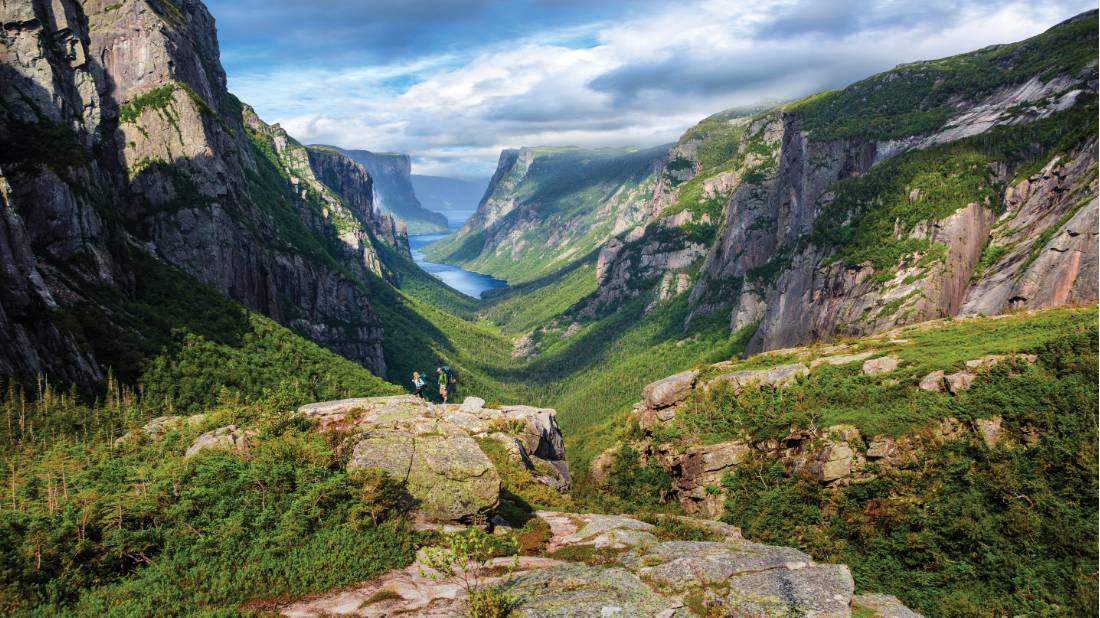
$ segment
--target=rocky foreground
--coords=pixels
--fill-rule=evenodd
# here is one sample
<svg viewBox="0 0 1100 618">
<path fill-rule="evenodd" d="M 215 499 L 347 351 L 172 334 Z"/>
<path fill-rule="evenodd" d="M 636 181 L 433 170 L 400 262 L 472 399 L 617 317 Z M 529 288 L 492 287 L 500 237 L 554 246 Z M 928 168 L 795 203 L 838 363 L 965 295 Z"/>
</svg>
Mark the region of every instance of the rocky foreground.
<svg viewBox="0 0 1100 618">
<path fill-rule="evenodd" d="M 517 616 L 672 617 L 711 615 L 847 617 L 858 607 L 863 615 L 916 616 L 890 595 L 856 596 L 850 570 L 844 565 L 815 563 L 809 555 L 792 548 L 763 545 L 743 539 L 739 529 L 719 522 L 667 516 L 646 521 L 623 516 L 542 511 L 527 512 L 525 522 L 507 521 L 498 514 L 503 490 L 500 472 L 482 448 L 486 441 L 501 443 L 514 464 L 519 464 L 537 481 L 563 493 L 569 489 L 570 477 L 554 410 L 522 406 L 485 407 L 485 401 L 470 396 L 462 404 L 434 405 L 410 395 L 342 400 L 302 406 L 295 414 L 309 420 L 316 431 L 328 432 L 349 450 L 348 469 L 381 469 L 403 482 L 415 503 L 413 519 L 424 528 L 459 529 L 467 525 L 485 526 L 497 534 L 512 534 L 520 524 L 530 540 L 521 545 L 521 556 L 496 558 L 486 583 L 501 585 L 522 600 Z M 341 590 L 298 601 L 264 607 L 287 616 L 462 616 L 466 591 L 458 577 L 442 577 L 419 560 L 412 565 Z M 256 431 L 232 425 L 202 433 L 187 449 L 186 456 L 195 457 L 210 449 L 224 449 L 246 454 Z M 201 417 L 161 417 L 141 428 L 145 438 L 154 438 L 175 426 L 203 423 Z"/>
<path fill-rule="evenodd" d="M 491 578 L 486 582 L 500 584 L 523 600 L 517 617 L 686 617 L 699 615 L 848 617 L 857 608 L 866 616 L 906 618 L 918 616 L 889 594 L 853 595 L 854 583 L 846 565 L 816 564 L 807 554 L 791 548 L 762 545 L 743 539 L 738 528 L 711 521 L 672 517 L 679 530 L 689 530 L 688 536 L 709 540 L 681 540 L 669 534 L 667 528 L 623 516 L 536 511 L 535 515 L 548 525 L 551 533 L 537 555 L 495 559 L 493 566 L 501 568 L 516 567 L 508 578 Z M 465 591 L 458 577 L 436 579 L 433 572 L 419 562 L 344 590 L 278 607 L 283 615 L 298 618 L 338 615 L 381 617 L 404 615 L 441 617 L 464 616 Z"/>
</svg>

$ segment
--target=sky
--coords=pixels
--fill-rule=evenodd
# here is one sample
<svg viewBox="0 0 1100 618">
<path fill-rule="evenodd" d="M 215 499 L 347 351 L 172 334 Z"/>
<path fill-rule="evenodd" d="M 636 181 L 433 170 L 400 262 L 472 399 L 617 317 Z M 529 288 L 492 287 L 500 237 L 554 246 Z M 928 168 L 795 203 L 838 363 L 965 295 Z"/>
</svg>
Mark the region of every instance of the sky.
<svg viewBox="0 0 1100 618">
<path fill-rule="evenodd" d="M 206 0 L 217 22 L 222 57 L 231 90 L 269 122 L 278 122 L 300 142 L 411 154 L 414 173 L 471 178 L 492 175 L 501 149 L 523 146 L 644 147 L 676 141 L 683 131 L 709 115 L 728 108 L 789 99 L 845 85 L 904 62 L 935 58 L 1026 38 L 1095 5 L 1095 0 L 754 0 L 278 0 Z"/>
</svg>

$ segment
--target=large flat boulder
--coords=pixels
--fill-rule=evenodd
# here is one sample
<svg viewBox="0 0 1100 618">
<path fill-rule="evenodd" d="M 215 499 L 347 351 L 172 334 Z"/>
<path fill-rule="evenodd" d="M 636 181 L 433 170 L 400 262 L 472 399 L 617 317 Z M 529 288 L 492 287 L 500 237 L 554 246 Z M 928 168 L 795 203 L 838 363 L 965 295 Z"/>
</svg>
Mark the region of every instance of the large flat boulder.
<svg viewBox="0 0 1100 618">
<path fill-rule="evenodd" d="M 369 432 L 354 446 L 348 469 L 382 469 L 396 479 L 404 481 L 410 494 L 417 501 L 416 510 L 420 519 L 432 522 L 471 522 L 480 517 L 488 517 L 499 503 L 501 481 L 495 467 L 473 439 L 456 427 L 437 426 L 434 431 L 380 429 Z"/>
<path fill-rule="evenodd" d="M 742 370 L 721 375 L 711 380 L 707 384 L 708 388 L 724 382 L 729 384 L 738 392 L 749 386 L 754 385 L 784 386 L 792 383 L 800 377 L 809 375 L 811 369 L 802 363 L 795 363 L 768 368 L 751 370 Z"/>
<path fill-rule="evenodd" d="M 650 409 L 657 410 L 670 407 L 684 400 L 694 385 L 699 373 L 693 371 L 685 371 L 662 379 L 647 385 L 643 391 L 643 403 Z"/>
</svg>

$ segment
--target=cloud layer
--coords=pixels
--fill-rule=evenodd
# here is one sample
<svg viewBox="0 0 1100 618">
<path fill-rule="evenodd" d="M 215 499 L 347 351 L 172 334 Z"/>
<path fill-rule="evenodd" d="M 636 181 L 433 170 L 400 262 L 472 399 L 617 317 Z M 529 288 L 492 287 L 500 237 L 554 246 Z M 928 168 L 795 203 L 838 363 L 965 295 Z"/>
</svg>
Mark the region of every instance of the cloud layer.
<svg viewBox="0 0 1100 618">
<path fill-rule="evenodd" d="M 412 154 L 416 173 L 462 176 L 490 175 L 501 148 L 524 145 L 647 146 L 674 141 L 685 129 L 712 112 L 765 100 L 787 99 L 846 84 L 903 62 L 939 57 L 1029 37 L 1093 5 L 1083 0 L 1056 0 L 1043 3 L 978 0 L 896 0 L 873 3 L 845 0 L 768 0 L 752 3 L 712 0 L 670 2 L 551 0 L 381 0 L 358 2 L 286 0 L 275 4 L 253 0 L 211 0 L 232 89 L 269 121 L 279 122 L 300 141 Z"/>
</svg>

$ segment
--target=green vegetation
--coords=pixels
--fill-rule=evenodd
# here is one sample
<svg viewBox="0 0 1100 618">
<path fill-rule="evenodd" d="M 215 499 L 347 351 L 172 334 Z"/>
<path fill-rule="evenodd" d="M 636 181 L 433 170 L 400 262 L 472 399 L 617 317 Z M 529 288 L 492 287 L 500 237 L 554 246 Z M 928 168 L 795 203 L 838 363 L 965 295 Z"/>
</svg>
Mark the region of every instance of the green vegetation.
<svg viewBox="0 0 1100 618">
<path fill-rule="evenodd" d="M 835 185 L 836 198 L 826 206 L 817 220 L 810 241 L 817 245 L 835 250 L 835 259 L 853 265 L 870 262 L 881 278 L 889 278 L 888 271 L 908 256 L 934 249 L 929 241 L 895 233 L 895 229 L 910 230 L 920 222 L 940 220 L 970 203 L 988 206 L 999 202 L 1006 185 L 989 173 L 990 166 L 997 162 L 1015 166 L 1034 160 L 1047 161 L 1059 153 L 1072 150 L 1097 131 L 1097 110 L 1093 101 L 1044 120 L 1020 126 L 997 128 L 987 133 L 925 150 L 913 151 L 881 163 L 861 177 L 845 179 Z"/>
<path fill-rule="evenodd" d="M 1076 78 L 1097 55 L 1097 18 L 1095 10 L 1020 43 L 990 47 L 974 52 L 932 61 L 900 65 L 892 70 L 855 83 L 842 90 L 822 92 L 785 107 L 798 115 L 813 139 L 822 141 L 842 138 L 895 139 L 939 129 L 954 113 L 953 102 L 960 96 L 972 101 L 1006 86 L 1022 84 L 1037 75 L 1046 81 L 1063 74 Z"/>
<path fill-rule="evenodd" d="M 876 355 L 893 354 L 900 359 L 899 368 L 885 376 L 863 375 L 860 362 L 839 366 L 822 365 L 796 384 L 778 389 L 767 387 L 747 388 L 738 394 L 719 384 L 707 391 L 695 390 L 692 400 L 663 433 L 664 441 L 680 441 L 687 444 L 715 443 L 737 438 L 746 432 L 759 439 L 784 437 L 792 427 L 824 427 L 842 424 L 856 425 L 864 435 L 901 436 L 941 419 L 951 417 L 966 420 L 983 417 L 974 402 L 1014 387 L 1022 380 L 1036 379 L 1042 372 L 1006 363 L 989 372 L 967 392 L 953 398 L 920 390 L 915 385 L 926 375 L 939 369 L 949 373 L 962 369 L 964 361 L 990 354 L 1006 354 L 1038 350 L 1070 335 L 1087 332 L 1097 319 L 1096 307 L 1059 309 L 998 319 L 952 320 L 937 328 L 909 327 L 896 336 L 910 343 L 893 344 L 887 339 L 868 338 L 851 342 L 853 352 L 872 349 Z M 787 364 L 797 360 L 779 355 L 764 355 L 722 368 L 722 372 Z M 711 377 L 715 370 L 707 370 L 700 379 Z"/>
<path fill-rule="evenodd" d="M 595 273 L 595 256 L 577 262 L 553 274 L 525 284 L 491 291 L 486 294 L 484 306 L 478 313 L 480 317 L 500 327 L 503 332 L 510 334 L 526 333 L 551 322 L 555 318 L 562 315 L 597 289 Z"/>
<path fill-rule="evenodd" d="M 465 604 L 468 618 L 507 618 L 522 604 L 519 597 L 507 591 L 503 585 L 488 583 L 494 572 L 493 560 L 498 554 L 496 539 L 476 527 L 470 527 L 466 531 L 447 534 L 444 538 L 445 545 L 441 547 L 429 547 L 424 550 L 422 560 L 425 566 L 439 574 L 430 577 L 456 577 L 468 595 Z M 513 568 L 506 567 L 505 576 L 511 573 Z M 514 544 L 510 553 L 515 551 Z"/>
<path fill-rule="evenodd" d="M 610 237 L 617 220 L 624 218 L 640 220 L 640 215 L 649 202 L 655 181 L 654 164 L 667 153 L 667 146 L 648 149 L 534 149 L 534 159 L 526 169 L 519 163 L 497 186 L 488 200 L 516 200 L 515 209 L 493 224 L 490 230 L 477 230 L 470 233 L 457 232 L 427 247 L 426 254 L 433 261 L 450 263 L 506 280 L 513 284 L 523 284 L 554 273 L 588 256 Z M 506 243 L 494 244 L 494 234 L 504 230 L 518 232 L 518 239 L 510 236 Z"/>
<path fill-rule="evenodd" d="M 248 402 L 278 394 L 296 404 L 351 395 L 385 394 L 399 392 L 397 388 L 381 380 L 362 367 L 295 334 L 267 318 L 247 310 L 213 290 L 150 257 L 135 252 L 132 268 L 140 284 L 133 299 L 120 299 L 104 291 L 98 302 L 72 311 L 68 317 L 68 326 L 109 366 L 117 368 L 118 376 L 125 384 L 140 385 L 146 405 L 181 411 L 196 411 L 215 405 L 225 393 Z M 101 307 L 112 307 L 109 314 Z"/>
<path fill-rule="evenodd" d="M 93 161 L 93 153 L 81 144 L 76 133 L 66 126 L 45 121 L 34 123 L 8 122 L 5 127 L 8 134 L 4 136 L 4 147 L 0 153 L 0 162 L 6 174 L 17 175 L 32 175 L 38 173 L 43 166 L 56 174 L 70 186 L 77 185 L 73 176 L 74 168 L 79 168 Z"/>
<path fill-rule="evenodd" d="M 162 412 L 159 406 L 148 406 L 131 392 L 114 387 L 104 405 L 86 406 L 47 390 L 28 404 L 12 386 L 0 406 L 7 420 L 0 428 L 5 453 L 3 498 L 0 502 L 0 612 L 19 615 L 189 615 L 198 609 L 209 614 L 232 615 L 246 602 L 314 592 L 345 585 L 411 562 L 416 538 L 397 517 L 401 495 L 343 472 L 341 453 L 301 421 L 288 422 L 286 403 L 273 399 L 254 404 L 224 403 L 208 411 L 201 422 L 171 430 L 160 440 L 145 442 L 135 430 L 123 444 L 113 446 L 119 427 L 133 427 Z M 184 461 L 182 451 L 201 431 L 231 422 L 261 427 L 245 458 L 214 450 Z M 379 516 L 373 519 L 361 514 L 367 506 Z"/>
<path fill-rule="evenodd" d="M 728 496 L 724 520 L 741 527 L 750 539 L 799 546 L 819 560 L 850 564 L 858 588 L 895 591 L 908 605 L 926 613 L 947 616 L 1030 615 L 1088 615 L 1097 603 L 1096 567 L 1097 491 L 1097 345 L 1096 312 L 1094 308 L 1013 320 L 1013 328 L 999 328 L 1001 335 L 1013 337 L 1015 344 L 1039 353 L 1036 366 L 997 364 L 964 396 L 934 395 L 920 405 L 932 406 L 945 399 L 938 412 L 963 419 L 1002 416 L 1008 436 L 1028 431 L 1038 436 L 1033 445 L 987 448 L 965 441 L 931 442 L 909 465 L 876 471 L 872 481 L 830 491 L 815 482 L 786 476 L 779 465 L 760 460 L 738 468 L 724 480 Z M 953 341 L 973 345 L 960 329 L 955 329 Z M 999 349 L 999 339 L 986 339 L 986 349 Z M 993 331 L 982 329 L 975 333 L 983 339 Z"/>
<path fill-rule="evenodd" d="M 493 463 L 501 477 L 504 499 L 512 501 L 516 506 L 528 511 L 533 507 L 566 510 L 572 508 L 572 500 L 566 495 L 560 493 L 535 479 L 530 472 L 514 459 L 500 442 L 490 437 L 477 440 L 481 449 Z M 540 475 L 548 471 L 538 471 Z"/>
</svg>

